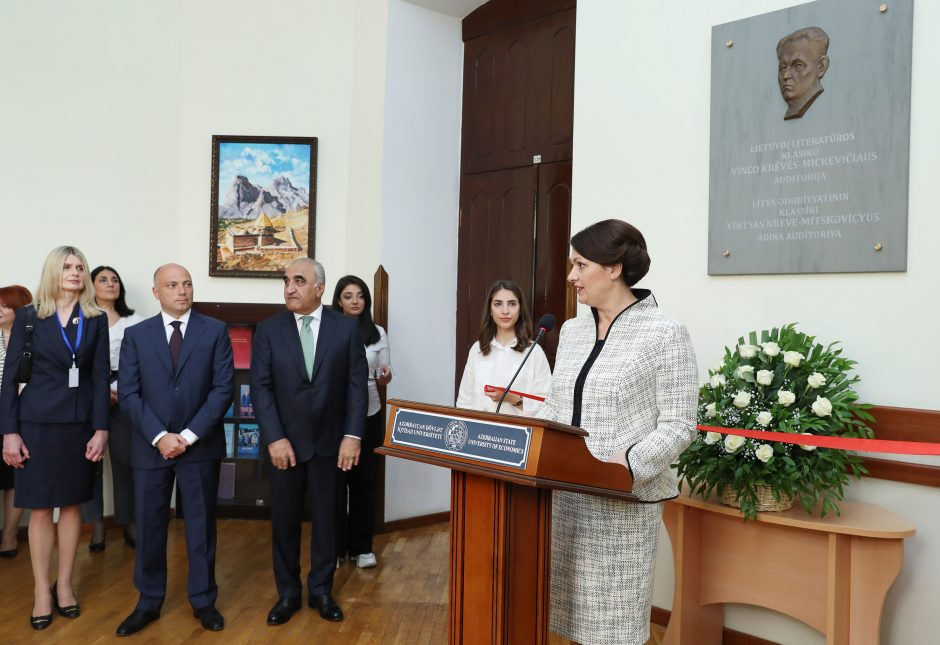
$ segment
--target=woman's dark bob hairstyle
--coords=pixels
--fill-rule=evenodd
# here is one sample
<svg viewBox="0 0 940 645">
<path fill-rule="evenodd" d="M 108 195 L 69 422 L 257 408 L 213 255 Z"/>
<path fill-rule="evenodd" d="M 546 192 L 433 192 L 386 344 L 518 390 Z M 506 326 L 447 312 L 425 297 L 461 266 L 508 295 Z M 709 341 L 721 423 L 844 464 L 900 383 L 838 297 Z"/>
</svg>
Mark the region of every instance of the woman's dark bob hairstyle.
<svg viewBox="0 0 940 645">
<path fill-rule="evenodd" d="M 621 277 L 628 287 L 632 287 L 646 275 L 651 263 L 645 239 L 640 231 L 633 226 L 621 220 L 608 219 L 589 226 L 572 237 L 571 242 L 572 248 L 588 260 L 605 266 L 622 265 Z"/>
</svg>

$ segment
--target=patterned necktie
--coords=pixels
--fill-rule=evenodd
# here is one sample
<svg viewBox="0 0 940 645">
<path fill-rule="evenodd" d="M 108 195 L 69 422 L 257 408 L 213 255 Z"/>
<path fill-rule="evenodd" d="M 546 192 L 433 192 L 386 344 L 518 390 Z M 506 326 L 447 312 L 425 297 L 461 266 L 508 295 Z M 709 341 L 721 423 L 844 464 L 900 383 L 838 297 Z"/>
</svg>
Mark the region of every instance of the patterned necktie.
<svg viewBox="0 0 940 645">
<path fill-rule="evenodd" d="M 302 326 L 300 333 L 300 338 L 308 379 L 312 379 L 313 364 L 314 356 L 313 335 L 311 325 L 313 317 L 309 315 L 301 316 Z"/>
<path fill-rule="evenodd" d="M 170 323 L 173 328 L 169 341 L 169 348 L 174 372 L 176 371 L 178 364 L 183 338 L 181 330 L 181 321 L 174 321 Z"/>
</svg>

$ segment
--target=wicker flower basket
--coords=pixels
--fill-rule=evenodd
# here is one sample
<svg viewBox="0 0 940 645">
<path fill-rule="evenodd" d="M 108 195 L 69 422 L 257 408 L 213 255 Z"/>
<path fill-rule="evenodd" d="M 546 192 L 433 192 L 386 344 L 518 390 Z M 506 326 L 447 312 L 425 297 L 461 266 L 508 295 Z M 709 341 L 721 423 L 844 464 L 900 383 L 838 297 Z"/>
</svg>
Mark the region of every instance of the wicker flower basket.
<svg viewBox="0 0 940 645">
<path fill-rule="evenodd" d="M 787 510 L 793 506 L 795 499 L 785 493 L 779 493 L 779 500 L 775 500 L 772 490 L 770 486 L 757 484 L 755 487 L 757 494 L 756 512 L 773 511 L 782 511 Z M 738 494 L 729 486 L 725 486 L 720 497 L 721 502 L 732 507 L 740 508 L 740 503 L 738 499 Z"/>
</svg>

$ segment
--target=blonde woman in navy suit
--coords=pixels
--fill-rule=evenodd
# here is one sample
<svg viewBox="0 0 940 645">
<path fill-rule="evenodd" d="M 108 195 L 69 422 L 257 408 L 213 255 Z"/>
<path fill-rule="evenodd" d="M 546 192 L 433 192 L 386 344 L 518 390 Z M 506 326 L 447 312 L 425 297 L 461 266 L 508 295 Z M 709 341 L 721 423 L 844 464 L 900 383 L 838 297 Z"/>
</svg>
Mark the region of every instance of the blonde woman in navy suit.
<svg viewBox="0 0 940 645">
<path fill-rule="evenodd" d="M 3 432 L 3 461 L 15 468 L 15 506 L 30 509 L 29 540 L 35 599 L 29 623 L 35 629 L 45 629 L 52 621 L 53 608 L 63 617 L 74 618 L 81 613 L 72 586 L 72 575 L 81 527 L 80 504 L 92 498 L 95 466 L 104 456 L 108 438 L 109 385 L 108 336 L 107 318 L 97 306 L 84 255 L 71 245 L 55 248 L 46 259 L 34 306 L 18 309 L 4 367 L 5 375 L 0 392 L 0 426 Z M 29 340 L 32 357 L 31 377 L 17 397 L 17 378 L 27 339 L 27 323 L 34 326 Z M 59 544 L 57 582 L 50 588 L 49 569 L 55 538 Z M 53 511 L 57 506 L 60 510 L 57 527 L 53 521 Z"/>
</svg>

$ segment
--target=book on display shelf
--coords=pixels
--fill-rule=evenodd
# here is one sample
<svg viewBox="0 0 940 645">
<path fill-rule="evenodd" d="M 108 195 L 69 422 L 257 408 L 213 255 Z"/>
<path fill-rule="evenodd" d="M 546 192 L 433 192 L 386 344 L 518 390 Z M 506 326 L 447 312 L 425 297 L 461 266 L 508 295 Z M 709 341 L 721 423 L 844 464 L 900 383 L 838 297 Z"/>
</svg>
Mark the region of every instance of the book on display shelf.
<svg viewBox="0 0 940 645">
<path fill-rule="evenodd" d="M 239 458 L 258 459 L 259 455 L 260 433 L 260 427 L 256 424 L 239 424 L 237 450 L 236 456 Z"/>
<path fill-rule="evenodd" d="M 228 331 L 232 345 L 234 369 L 250 369 L 251 353 L 252 328 L 247 326 L 229 326 Z"/>
<path fill-rule="evenodd" d="M 240 417 L 253 417 L 253 408 L 250 395 L 250 384 L 242 384 L 240 387 Z"/>
</svg>

